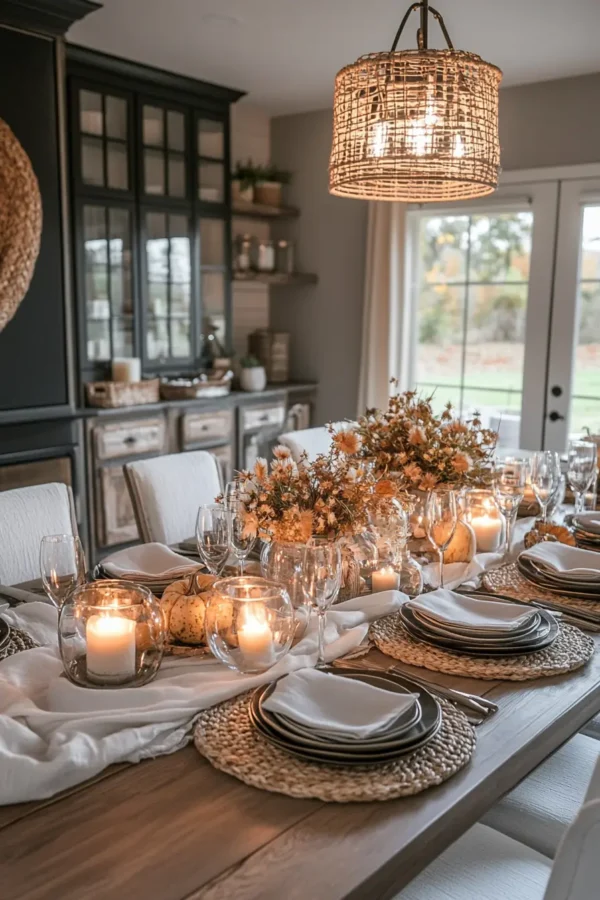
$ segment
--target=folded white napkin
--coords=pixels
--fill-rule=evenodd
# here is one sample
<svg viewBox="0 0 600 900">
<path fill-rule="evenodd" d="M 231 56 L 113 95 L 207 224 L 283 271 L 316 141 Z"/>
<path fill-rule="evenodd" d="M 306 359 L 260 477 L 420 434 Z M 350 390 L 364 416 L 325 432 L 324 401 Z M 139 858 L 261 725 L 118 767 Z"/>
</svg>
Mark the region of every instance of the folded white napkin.
<svg viewBox="0 0 600 900">
<path fill-rule="evenodd" d="M 198 569 L 198 564 L 183 556 L 176 553 L 164 544 L 154 542 L 139 545 L 119 551 L 109 556 L 102 561 L 102 566 L 105 571 L 116 578 L 132 579 L 137 578 L 149 581 L 163 581 L 172 578 L 182 577 Z"/>
<path fill-rule="evenodd" d="M 444 625 L 458 625 L 483 631 L 510 632 L 524 625 L 538 614 L 536 609 L 524 609 L 520 605 L 462 595 L 448 590 L 439 589 L 422 595 L 407 603 L 408 607 L 420 611 L 428 617 Z"/>
<path fill-rule="evenodd" d="M 600 585 L 600 555 L 594 551 L 573 547 L 557 542 L 542 542 L 523 552 L 523 558 L 531 560 L 540 571 L 549 573 L 555 578 L 566 583 L 576 581 Z"/>
<path fill-rule="evenodd" d="M 57 643 L 57 610 L 44 603 L 32 603 L 11 609 L 0 609 L 0 615 L 13 625 L 29 632 L 43 646 L 16 654 L 0 662 L 0 805 L 46 798 L 96 775 L 112 763 L 135 762 L 174 751 L 187 744 L 197 712 L 298 669 L 315 666 L 317 659 L 317 618 L 313 615 L 303 637 L 282 660 L 264 675 L 240 676 L 212 658 L 165 658 L 155 680 L 145 686 L 107 690 L 77 687 L 64 676 Z M 399 592 L 389 591 L 339 604 L 328 613 L 325 634 L 327 662 L 356 648 L 367 635 L 370 621 L 397 610 L 406 597 Z"/>
<path fill-rule="evenodd" d="M 402 714 L 415 705 L 417 694 L 401 694 L 375 687 L 355 679 L 344 678 L 314 669 L 305 669 L 289 675 L 279 681 L 274 691 L 262 704 L 266 709 L 286 716 L 304 725 L 330 733 L 361 738 L 365 738 L 383 730 Z"/>
<path fill-rule="evenodd" d="M 600 512 L 594 511 L 584 513 L 579 513 L 573 516 L 573 524 L 577 527 L 594 534 L 600 535 Z"/>
</svg>

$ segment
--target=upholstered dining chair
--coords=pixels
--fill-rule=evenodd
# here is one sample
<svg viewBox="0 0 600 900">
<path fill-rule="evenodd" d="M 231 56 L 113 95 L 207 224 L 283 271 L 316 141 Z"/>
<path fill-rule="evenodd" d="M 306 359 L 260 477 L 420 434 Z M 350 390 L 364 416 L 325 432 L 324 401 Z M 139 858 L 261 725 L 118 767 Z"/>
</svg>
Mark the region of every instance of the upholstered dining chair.
<svg viewBox="0 0 600 900">
<path fill-rule="evenodd" d="M 279 436 L 279 442 L 291 450 L 293 459 L 298 462 L 304 451 L 312 462 L 318 454 L 327 454 L 333 441 L 327 426 L 321 426 L 285 433 Z M 351 427 L 355 423 L 347 422 L 332 423 L 336 431 L 344 428 Z"/>
<path fill-rule="evenodd" d="M 0 492 L 0 582 L 9 585 L 40 578 L 40 544 L 43 536 L 53 534 L 68 534 L 77 535 L 78 531 L 72 492 L 70 487 L 61 483 L 49 483 Z"/>
<path fill-rule="evenodd" d="M 207 451 L 194 451 L 185 453 L 173 454 L 124 464 L 125 478 L 131 498 L 140 536 L 145 543 L 153 541 L 170 544 L 190 538 L 195 532 L 197 512 L 200 505 L 213 503 L 222 488 L 221 472 L 216 458 Z"/>
<path fill-rule="evenodd" d="M 396 900 L 499 900 L 593 900 L 600 895 L 600 763 L 597 763 L 581 808 L 560 844 L 555 861 L 486 825 L 478 824 L 464 834 L 397 895 Z"/>
</svg>

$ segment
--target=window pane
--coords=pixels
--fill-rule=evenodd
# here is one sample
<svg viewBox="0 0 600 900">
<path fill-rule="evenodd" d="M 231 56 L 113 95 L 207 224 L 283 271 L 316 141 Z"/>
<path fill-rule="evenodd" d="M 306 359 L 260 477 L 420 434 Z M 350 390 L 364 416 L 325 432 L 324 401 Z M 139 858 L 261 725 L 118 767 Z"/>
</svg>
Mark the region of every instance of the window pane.
<svg viewBox="0 0 600 900">
<path fill-rule="evenodd" d="M 165 191 L 164 155 L 162 151 L 144 150 L 144 173 L 145 193 L 153 195 L 163 195 Z"/>
<path fill-rule="evenodd" d="M 223 220 L 206 218 L 200 220 L 200 257 L 201 265 L 224 265 L 225 261 L 225 232 Z"/>
<path fill-rule="evenodd" d="M 185 147 L 185 137 L 184 114 L 173 110 L 169 110 L 167 114 L 168 149 L 184 152 Z"/>
<path fill-rule="evenodd" d="M 118 189 L 127 190 L 128 186 L 127 157 L 126 145 L 109 141 L 107 143 L 107 167 L 108 187 Z"/>
<path fill-rule="evenodd" d="M 198 155 L 212 157 L 219 159 L 223 158 L 224 154 L 224 127 L 222 122 L 206 119 L 200 119 L 198 123 Z"/>
<path fill-rule="evenodd" d="M 209 202 L 223 202 L 224 196 L 224 169 L 222 164 L 216 163 L 200 163 L 199 168 L 199 199 Z"/>
<path fill-rule="evenodd" d="M 419 247 L 420 258 L 419 263 L 423 282 L 431 284 L 442 282 L 464 282 L 466 273 L 466 256 L 468 241 L 469 220 L 467 216 L 447 217 L 435 216 L 421 219 Z"/>
<path fill-rule="evenodd" d="M 85 90 L 79 90 L 80 108 L 80 127 L 81 131 L 87 134 L 98 135 L 102 135 L 103 129 L 102 95 L 98 93 Z"/>
<path fill-rule="evenodd" d="M 508 283 L 504 285 L 480 285 L 468 288 L 468 309 L 464 379 L 466 385 L 497 389 L 511 389 L 520 392 L 522 388 L 525 341 L 525 320 L 527 301 L 527 286 Z"/>
<path fill-rule="evenodd" d="M 125 99 L 111 96 L 107 96 L 105 101 L 106 105 L 106 132 L 108 137 L 124 140 L 127 140 L 127 103 Z"/>
<path fill-rule="evenodd" d="M 183 157 L 169 154 L 168 159 L 168 175 L 169 195 L 173 197 L 185 197 L 186 192 L 185 185 L 185 162 Z"/>
<path fill-rule="evenodd" d="M 442 404 L 447 401 L 442 386 L 450 385 L 461 386 L 463 348 L 464 287 L 451 286 L 439 284 L 433 287 L 425 287 L 421 293 L 418 302 L 418 342 L 415 377 L 418 382 L 440 387 L 439 393 Z"/>
<path fill-rule="evenodd" d="M 533 214 L 529 212 L 471 216 L 470 243 L 470 265 L 469 280 L 473 282 L 528 282 L 531 247 L 531 233 L 533 221 Z"/>
<path fill-rule="evenodd" d="M 593 433 L 600 433 L 600 206 L 588 206 L 584 208 L 581 245 L 580 278 L 578 311 L 579 317 L 573 379 L 570 430 L 573 434 L 581 433 L 586 427 Z"/>
<path fill-rule="evenodd" d="M 100 186 L 104 185 L 104 157 L 102 141 L 99 139 L 84 137 L 81 143 L 81 148 L 82 180 L 87 184 Z"/>
<path fill-rule="evenodd" d="M 143 110 L 143 143 L 148 146 L 164 146 L 164 114 L 162 109 L 158 107 L 144 105 Z"/>
</svg>

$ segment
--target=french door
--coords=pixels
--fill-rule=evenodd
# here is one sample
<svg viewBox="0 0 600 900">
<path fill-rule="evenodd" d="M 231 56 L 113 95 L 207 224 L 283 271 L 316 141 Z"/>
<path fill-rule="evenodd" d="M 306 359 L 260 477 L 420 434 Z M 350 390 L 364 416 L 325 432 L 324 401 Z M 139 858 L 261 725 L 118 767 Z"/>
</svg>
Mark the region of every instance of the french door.
<svg viewBox="0 0 600 900">
<path fill-rule="evenodd" d="M 569 178 L 569 171 L 547 171 L 507 174 L 501 187 L 492 197 L 465 204 L 411 208 L 408 214 L 408 246 L 406 273 L 407 336 L 402 339 L 408 356 L 406 384 L 434 397 L 434 404 L 441 405 L 450 400 L 463 417 L 479 411 L 486 425 L 498 431 L 500 447 L 564 450 L 571 434 L 600 431 L 600 179 Z"/>
</svg>

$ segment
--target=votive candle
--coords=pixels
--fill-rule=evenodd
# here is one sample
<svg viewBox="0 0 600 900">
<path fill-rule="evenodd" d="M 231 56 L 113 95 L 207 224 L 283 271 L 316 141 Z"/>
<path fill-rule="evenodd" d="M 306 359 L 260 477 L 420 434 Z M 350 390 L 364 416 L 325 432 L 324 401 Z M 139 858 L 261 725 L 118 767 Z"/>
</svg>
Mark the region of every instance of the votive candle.
<svg viewBox="0 0 600 900">
<path fill-rule="evenodd" d="M 373 592 L 398 589 L 400 580 L 399 575 L 392 566 L 385 566 L 378 570 L 372 572 L 372 588 Z"/>
<path fill-rule="evenodd" d="M 128 679 L 136 675 L 136 622 L 131 619 L 114 615 L 93 615 L 87 620 L 86 627 L 87 661 L 87 673 L 89 678 L 95 680 L 112 679 Z"/>
</svg>

